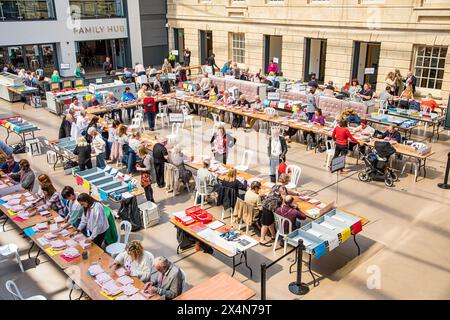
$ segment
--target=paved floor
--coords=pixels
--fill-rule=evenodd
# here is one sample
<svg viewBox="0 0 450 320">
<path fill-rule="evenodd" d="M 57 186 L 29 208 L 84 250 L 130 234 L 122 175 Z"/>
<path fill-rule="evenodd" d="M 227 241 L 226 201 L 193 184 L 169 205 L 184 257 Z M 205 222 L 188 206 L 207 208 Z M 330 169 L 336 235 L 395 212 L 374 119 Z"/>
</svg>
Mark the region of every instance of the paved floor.
<svg viewBox="0 0 450 320">
<path fill-rule="evenodd" d="M 339 177 L 339 188 L 338 203 L 340 207 L 366 217 L 370 220 L 358 237 L 362 251 L 359 258 L 354 244 L 351 240 L 319 260 L 313 259 L 313 271 L 320 281 L 318 287 L 313 287 L 311 276 L 304 267 L 302 277 L 311 289 L 307 295 L 299 297 L 290 293 L 287 288 L 289 283 L 295 280 L 295 274 L 289 274 L 288 267 L 293 260 L 293 255 L 275 264 L 267 273 L 267 299 L 450 299 L 450 256 L 448 248 L 450 243 L 450 191 L 437 188 L 437 183 L 442 181 L 448 153 L 450 149 L 450 136 L 448 131 L 443 131 L 439 141 L 431 144 L 435 153 L 427 163 L 427 179 L 420 178 L 416 184 L 412 174 L 403 174 L 393 188 L 386 188 L 382 182 L 363 183 L 359 181 L 355 172 Z M 159 203 L 162 215 L 159 225 L 132 235 L 135 238 L 142 239 L 145 247 L 155 255 L 164 255 L 174 261 L 186 271 L 188 288 L 222 271 L 231 273 L 230 261 L 220 256 L 191 251 L 176 255 L 176 229 L 168 222 L 169 214 L 183 209 L 193 203 L 192 195 L 184 193 L 174 198 L 163 190 L 155 188 L 155 199 Z M 37 268 L 32 260 L 27 260 L 28 243 L 9 222 L 5 232 L 0 231 L 0 244 L 17 243 L 27 272 L 21 273 L 14 261 L 0 263 L 0 299 L 11 298 L 4 288 L 5 280 L 14 279 L 25 296 L 42 294 L 51 299 L 68 299 L 67 278 L 53 263 L 41 256 L 41 263 Z M 306 152 L 303 144 L 292 142 L 287 156 L 289 164 L 299 165 L 303 170 L 300 182 L 302 190 L 319 191 L 317 198 L 328 202 L 336 199 L 336 175 L 327 172 L 324 167 L 326 154 Z M 255 132 L 245 132 L 241 129 L 233 132 L 237 139 L 237 145 L 234 149 L 229 164 L 240 163 L 243 150 L 250 149 L 256 152 L 249 172 L 268 177 L 268 166 L 266 137 Z M 38 137 L 56 138 L 61 119 L 45 110 L 27 108 L 22 111 L 22 104 L 9 104 L 0 100 L 0 114 L 14 112 L 41 126 Z M 271 248 L 258 246 L 249 252 L 249 262 L 254 272 L 253 279 L 248 279 L 248 269 L 239 267 L 235 277 L 257 292 L 256 298 L 260 299 L 260 264 L 270 262 L 282 255 L 282 249 L 273 253 Z M 200 121 L 196 118 L 194 133 L 189 129 L 183 130 L 182 146 L 198 154 L 209 154 L 209 141 L 211 133 L 211 121 Z M 74 177 L 65 175 L 60 167 L 55 171 L 47 164 L 45 155 L 33 157 L 19 155 L 30 160 L 36 173 L 48 173 L 59 190 L 65 185 L 74 185 Z M 412 136 L 416 141 L 425 141 L 424 131 L 422 127 Z M 155 131 L 155 135 L 168 134 L 168 129 Z M 5 130 L 0 127 L 0 138 L 5 139 Z M 213 207 L 212 212 L 219 216 L 220 210 Z M 14 136 L 10 143 L 19 141 Z M 354 161 L 350 160 L 352 166 L 355 170 Z"/>
</svg>

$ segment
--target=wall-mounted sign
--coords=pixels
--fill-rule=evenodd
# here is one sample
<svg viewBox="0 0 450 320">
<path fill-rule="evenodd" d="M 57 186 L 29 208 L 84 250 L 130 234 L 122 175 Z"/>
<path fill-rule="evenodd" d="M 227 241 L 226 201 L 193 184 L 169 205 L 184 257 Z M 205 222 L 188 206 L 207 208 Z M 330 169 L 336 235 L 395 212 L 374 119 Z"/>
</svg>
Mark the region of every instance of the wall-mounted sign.
<svg viewBox="0 0 450 320">
<path fill-rule="evenodd" d="M 125 32 L 125 26 L 123 25 L 115 25 L 103 26 L 97 25 L 99 26 L 83 26 L 79 28 L 73 28 L 73 30 L 74 34 L 78 35 L 85 34 L 96 34 L 117 33 L 121 33 Z"/>
<path fill-rule="evenodd" d="M 374 74 L 375 72 L 375 68 L 365 68 L 365 74 Z"/>
<path fill-rule="evenodd" d="M 96 84 L 101 84 L 103 82 L 102 78 L 98 78 L 94 81 L 96 81 Z"/>
<path fill-rule="evenodd" d="M 178 50 L 172 50 L 172 54 L 176 56 L 180 55 L 179 54 Z"/>
<path fill-rule="evenodd" d="M 61 63 L 60 66 L 60 70 L 70 70 L 70 64 L 65 63 Z"/>
<path fill-rule="evenodd" d="M 276 57 L 274 57 L 273 60 L 273 62 L 278 64 L 279 63 L 279 59 Z"/>
</svg>

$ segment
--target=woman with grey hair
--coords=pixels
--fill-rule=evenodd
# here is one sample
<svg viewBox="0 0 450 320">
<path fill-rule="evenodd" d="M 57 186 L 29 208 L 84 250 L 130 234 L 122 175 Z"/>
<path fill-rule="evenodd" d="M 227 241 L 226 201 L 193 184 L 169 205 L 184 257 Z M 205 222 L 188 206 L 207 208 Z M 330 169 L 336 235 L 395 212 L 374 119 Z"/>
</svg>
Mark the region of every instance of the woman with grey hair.
<svg viewBox="0 0 450 320">
<path fill-rule="evenodd" d="M 280 163 L 286 161 L 287 145 L 285 138 L 281 134 L 281 129 L 278 127 L 272 127 L 271 132 L 271 136 L 269 140 L 268 149 L 269 162 L 270 170 L 270 176 L 271 182 L 276 182 L 276 174 L 278 167 Z"/>
<path fill-rule="evenodd" d="M 192 172 L 186 169 L 184 164 L 185 156 L 180 145 L 176 145 L 173 149 L 170 155 L 170 163 L 171 163 L 177 167 L 179 171 L 179 176 L 182 182 L 187 186 L 189 183 L 192 177 Z"/>
</svg>

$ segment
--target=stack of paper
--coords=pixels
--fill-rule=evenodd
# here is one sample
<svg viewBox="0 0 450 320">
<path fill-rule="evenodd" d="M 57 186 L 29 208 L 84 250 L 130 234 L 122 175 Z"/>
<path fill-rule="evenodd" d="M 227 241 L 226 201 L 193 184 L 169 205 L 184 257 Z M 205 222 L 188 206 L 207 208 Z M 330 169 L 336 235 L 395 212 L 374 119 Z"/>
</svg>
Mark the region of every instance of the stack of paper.
<svg viewBox="0 0 450 320">
<path fill-rule="evenodd" d="M 80 256 L 80 252 L 75 248 L 71 247 L 69 247 L 62 253 L 65 257 L 70 258 L 75 258 L 79 256 Z"/>
<path fill-rule="evenodd" d="M 36 224 L 36 229 L 39 231 L 46 230 L 48 228 L 48 224 L 46 223 L 38 223 L 40 224 Z"/>
<path fill-rule="evenodd" d="M 37 199 L 33 196 L 27 196 L 25 199 L 30 202 L 32 202 L 36 200 Z"/>
<path fill-rule="evenodd" d="M 66 245 L 65 241 L 59 240 L 55 240 L 50 243 L 52 249 L 56 251 L 63 250 L 66 248 Z"/>
<path fill-rule="evenodd" d="M 8 203 L 8 204 L 12 206 L 17 205 L 19 205 L 21 201 L 21 199 L 13 198 L 15 199 L 12 199 L 6 202 Z"/>
<path fill-rule="evenodd" d="M 134 295 L 134 294 L 138 293 L 139 289 L 134 286 L 130 284 L 129 285 L 123 286 L 122 289 L 124 294 L 128 296 Z"/>
<path fill-rule="evenodd" d="M 127 297 L 129 296 L 123 295 L 122 295 L 118 297 L 114 300 L 131 300 Z"/>
<path fill-rule="evenodd" d="M 66 245 L 69 247 L 74 247 L 78 245 L 78 243 L 72 239 L 68 239 L 70 240 L 66 240 Z"/>
<path fill-rule="evenodd" d="M 60 223 L 65 221 L 64 218 L 60 217 L 62 216 L 57 216 L 55 219 L 55 221 L 56 223 Z"/>
<path fill-rule="evenodd" d="M 312 204 L 317 205 L 321 203 L 319 200 L 313 198 L 308 201 L 308 202 Z"/>
<path fill-rule="evenodd" d="M 135 281 L 130 277 L 125 275 L 123 276 L 118 278 L 117 281 L 118 283 L 123 285 L 124 286 L 129 285 L 127 284 L 131 284 Z"/>
<path fill-rule="evenodd" d="M 224 223 L 219 220 L 215 220 L 217 221 L 212 222 L 207 225 L 207 227 L 213 230 L 217 229 L 224 225 Z"/>
<path fill-rule="evenodd" d="M 26 197 L 32 196 L 33 195 L 29 192 L 26 192 L 22 195 Z"/>
<path fill-rule="evenodd" d="M 58 224 L 56 223 L 52 224 L 50 226 L 50 231 L 53 231 L 51 232 L 56 231 L 58 230 Z"/>
<path fill-rule="evenodd" d="M 91 247 L 91 243 L 90 243 L 83 241 L 79 241 L 78 243 L 84 250 Z"/>
<path fill-rule="evenodd" d="M 57 235 L 54 234 L 50 232 L 45 234 L 44 233 L 44 237 L 48 240 L 53 240 L 57 238 Z"/>
<path fill-rule="evenodd" d="M 41 238 L 37 238 L 37 241 L 43 246 L 45 246 L 49 244 L 49 241 L 44 237 L 39 237 Z"/>
<path fill-rule="evenodd" d="M 46 210 L 42 210 L 44 211 L 40 211 L 39 213 L 41 216 L 45 216 L 50 215 L 50 212 Z"/>
<path fill-rule="evenodd" d="M 70 235 L 70 232 L 66 229 L 62 229 L 59 233 L 59 235 L 63 236 L 61 237 L 66 237 Z"/>
<path fill-rule="evenodd" d="M 83 241 L 87 238 L 82 234 L 77 234 L 73 239 L 78 242 Z"/>
<path fill-rule="evenodd" d="M 101 286 L 108 282 L 112 280 L 112 279 L 108 273 L 107 275 L 106 271 L 95 276 L 95 279 L 97 283 Z"/>
<path fill-rule="evenodd" d="M 88 272 L 93 276 L 95 276 L 99 274 L 104 272 L 104 271 L 101 266 L 97 264 L 94 264 L 89 267 Z"/>
<path fill-rule="evenodd" d="M 11 210 L 15 212 L 17 212 L 21 211 L 25 209 L 25 207 L 21 205 L 15 205 L 11 207 Z"/>
<path fill-rule="evenodd" d="M 115 271 L 115 272 L 117 276 L 121 277 L 125 275 L 126 270 L 122 267 L 120 268 Z"/>
<path fill-rule="evenodd" d="M 114 280 L 111 280 L 102 285 L 102 289 L 107 295 L 112 296 L 118 295 L 118 294 L 122 292 L 122 288 L 117 286 Z"/>
<path fill-rule="evenodd" d="M 25 211 L 22 211 L 18 213 L 17 216 L 25 220 L 29 218 L 29 213 Z"/>
</svg>

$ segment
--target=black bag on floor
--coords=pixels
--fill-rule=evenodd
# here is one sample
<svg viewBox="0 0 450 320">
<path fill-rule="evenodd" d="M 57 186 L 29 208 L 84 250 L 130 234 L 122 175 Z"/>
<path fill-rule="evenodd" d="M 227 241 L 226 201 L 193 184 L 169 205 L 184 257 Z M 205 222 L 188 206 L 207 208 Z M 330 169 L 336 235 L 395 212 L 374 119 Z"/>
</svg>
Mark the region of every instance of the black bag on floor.
<svg viewBox="0 0 450 320">
<path fill-rule="evenodd" d="M 133 198 L 123 200 L 121 204 L 120 208 L 118 212 L 118 216 L 123 220 L 129 221 L 131 223 L 132 227 L 132 232 L 133 232 L 137 231 L 143 228 L 142 217 L 141 211 L 138 207 L 136 197 L 131 197 Z"/>
<path fill-rule="evenodd" d="M 64 170 L 67 170 L 78 166 L 78 162 L 70 160 L 68 160 L 64 162 L 63 166 Z"/>
<path fill-rule="evenodd" d="M 26 148 L 24 144 L 20 143 L 16 145 L 13 148 L 13 153 L 15 154 L 19 154 L 26 153 Z"/>
<path fill-rule="evenodd" d="M 181 250 L 184 250 L 190 248 L 194 246 L 196 242 L 195 238 L 194 238 L 184 231 L 179 228 L 177 228 L 177 241 Z"/>
</svg>

